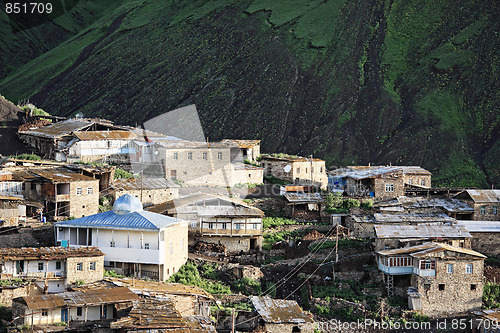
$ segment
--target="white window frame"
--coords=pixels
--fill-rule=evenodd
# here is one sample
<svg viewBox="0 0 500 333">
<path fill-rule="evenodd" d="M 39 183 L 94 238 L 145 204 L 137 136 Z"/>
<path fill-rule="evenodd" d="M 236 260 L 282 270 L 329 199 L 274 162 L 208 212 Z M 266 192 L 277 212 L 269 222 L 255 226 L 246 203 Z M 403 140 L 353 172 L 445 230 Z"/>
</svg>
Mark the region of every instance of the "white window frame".
<svg viewBox="0 0 500 333">
<path fill-rule="evenodd" d="M 96 262 L 90 262 L 89 265 L 89 270 L 94 271 L 96 270 Z"/>
<path fill-rule="evenodd" d="M 93 188 L 91 187 L 87 187 L 87 194 L 89 195 L 93 195 Z"/>
<path fill-rule="evenodd" d="M 470 264 L 466 264 L 466 274 L 473 274 L 473 265 L 471 262 Z"/>
<path fill-rule="evenodd" d="M 222 160 L 222 152 L 218 152 L 217 154 L 217 158 L 218 160 Z"/>
<path fill-rule="evenodd" d="M 188 152 L 187 154 L 187 158 L 188 160 L 192 160 L 192 152 Z"/>
<path fill-rule="evenodd" d="M 449 274 L 453 274 L 454 266 L 453 264 L 447 264 L 447 273 Z"/>
<path fill-rule="evenodd" d="M 385 186 L 385 192 L 394 192 L 394 184 L 392 183 L 386 183 Z"/>
<path fill-rule="evenodd" d="M 178 160 L 178 152 L 173 152 L 173 160 Z"/>
<path fill-rule="evenodd" d="M 77 187 L 76 190 L 76 195 L 82 195 L 82 188 L 81 187 Z"/>
<path fill-rule="evenodd" d="M 207 152 L 203 152 L 202 154 L 202 158 L 203 160 L 207 160 L 208 156 Z"/>
</svg>

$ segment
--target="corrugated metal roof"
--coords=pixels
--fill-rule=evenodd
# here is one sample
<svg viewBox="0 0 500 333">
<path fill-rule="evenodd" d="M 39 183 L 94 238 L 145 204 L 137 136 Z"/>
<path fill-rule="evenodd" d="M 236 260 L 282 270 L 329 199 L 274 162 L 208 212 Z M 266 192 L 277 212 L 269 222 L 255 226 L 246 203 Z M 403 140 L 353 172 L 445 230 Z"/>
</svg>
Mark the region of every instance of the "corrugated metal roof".
<svg viewBox="0 0 500 333">
<path fill-rule="evenodd" d="M 388 250 L 378 251 L 377 253 L 384 256 L 401 255 L 406 254 L 415 257 L 425 257 L 432 253 L 441 252 L 446 250 L 449 251 L 467 254 L 478 257 L 483 258 L 487 258 L 482 254 L 472 250 L 439 243 L 430 242 L 419 245 L 414 246 Z"/>
<path fill-rule="evenodd" d="M 466 190 L 467 193 L 475 203 L 490 203 L 500 202 L 500 190 Z"/>
<path fill-rule="evenodd" d="M 38 128 L 20 132 L 20 133 L 25 134 L 48 138 L 55 138 L 70 134 L 74 131 L 83 129 L 91 126 L 94 123 L 92 122 L 80 120 L 69 119 L 64 121 L 59 122 L 46 126 Z"/>
<path fill-rule="evenodd" d="M 418 166 L 348 166 L 348 167 L 335 170 L 329 172 L 329 174 L 344 178 L 351 178 L 359 180 L 369 178 L 374 178 L 385 174 L 396 173 L 428 175 L 432 175 L 429 171 Z"/>
<path fill-rule="evenodd" d="M 247 164 L 239 163 L 232 163 L 233 168 L 236 170 L 263 170 L 263 168 L 261 167 L 256 166 Z"/>
<path fill-rule="evenodd" d="M 308 161 L 323 161 L 323 160 L 316 158 L 311 158 L 299 156 L 276 157 L 267 154 L 260 155 L 262 160 L 277 161 L 299 162 Z"/>
<path fill-rule="evenodd" d="M 227 216 L 231 215 L 246 216 L 253 216 L 260 217 L 264 216 L 264 212 L 254 207 L 250 207 L 242 201 L 232 198 L 203 193 L 197 193 L 168 201 L 167 202 L 146 208 L 147 211 L 159 213 L 166 213 L 171 214 L 184 212 L 187 206 L 194 206 L 203 203 L 203 206 L 193 208 L 189 210 L 204 216 L 218 216 L 223 215 Z M 219 205 L 218 201 L 224 202 L 224 205 Z"/>
<path fill-rule="evenodd" d="M 419 208 L 430 208 L 437 207 L 445 209 L 449 212 L 462 213 L 470 213 L 474 212 L 474 209 L 464 202 L 457 199 L 447 198 L 430 198 L 416 197 L 412 198 L 404 196 L 401 196 L 395 199 L 379 202 L 373 205 L 376 207 L 405 206 L 403 207 L 412 209 Z"/>
<path fill-rule="evenodd" d="M 453 225 L 434 225 L 430 226 L 426 225 L 378 225 L 374 227 L 375 229 L 376 238 L 470 238 L 472 237 L 468 231 L 464 228 Z"/>
<path fill-rule="evenodd" d="M 290 300 L 273 299 L 266 297 L 251 296 L 250 298 L 256 310 L 265 322 L 278 324 L 283 323 L 310 323 L 314 322 L 310 316 L 302 310 L 296 301 Z"/>
<path fill-rule="evenodd" d="M 130 140 L 138 137 L 133 133 L 129 131 L 117 130 L 111 130 L 109 131 L 75 131 L 74 134 L 77 138 L 83 141 L 104 140 Z"/>
<path fill-rule="evenodd" d="M 251 148 L 257 145 L 260 145 L 261 140 L 250 140 L 230 139 L 224 139 L 220 142 L 231 146 L 237 146 L 237 147 L 246 149 Z"/>
<path fill-rule="evenodd" d="M 376 223 L 399 223 L 403 222 L 410 223 L 418 223 L 441 222 L 445 223 L 450 222 L 452 223 L 456 220 L 443 213 L 422 213 L 400 214 L 395 214 L 375 213 L 374 218 Z"/>
<path fill-rule="evenodd" d="M 457 225 L 461 226 L 465 228 L 470 232 L 480 232 L 493 233 L 500 232 L 500 221 L 487 221 L 467 220 L 457 220 Z"/>
<path fill-rule="evenodd" d="M 174 295 L 186 295 L 206 298 L 211 300 L 215 299 L 212 295 L 203 289 L 199 287 L 181 284 L 179 283 L 166 283 L 154 281 L 148 281 L 126 278 L 118 278 L 108 277 L 104 279 L 114 284 L 114 285 L 127 287 L 131 290 L 137 293 L 167 294 Z"/>
<path fill-rule="evenodd" d="M 475 315 L 489 321 L 496 326 L 497 326 L 500 321 L 500 309 L 488 309 L 486 310 L 482 310 L 471 312 Z M 494 332 L 493 330 L 490 332 Z"/>
<path fill-rule="evenodd" d="M 167 329 L 169 330 L 182 328 L 186 330 L 175 330 L 175 332 L 190 332 L 190 325 L 175 308 L 174 304 L 170 300 L 166 299 L 150 298 L 152 299 L 142 299 L 134 304 L 132 309 L 127 317 L 122 318 L 110 324 L 110 328 L 115 329 Z"/>
<path fill-rule="evenodd" d="M 91 177 L 80 174 L 61 167 L 62 168 L 47 168 L 29 169 L 30 172 L 46 179 L 50 180 L 54 182 L 59 182 L 82 181 L 99 181 Z"/>
<path fill-rule="evenodd" d="M 21 297 L 24 301 L 29 309 L 34 310 L 51 309 L 63 307 L 74 307 L 87 306 L 118 303 L 136 301 L 140 298 L 126 287 L 118 287 L 116 288 L 107 288 L 83 290 L 53 294 L 46 294 L 30 296 L 25 296 Z"/>
<path fill-rule="evenodd" d="M 303 193 L 297 192 L 298 193 L 288 192 L 284 194 L 284 195 L 287 201 L 291 203 L 320 203 L 325 201 L 322 197 L 320 193 Z"/>
<path fill-rule="evenodd" d="M 127 229 L 150 230 L 159 230 L 159 229 L 180 223 L 184 223 L 184 221 L 179 219 L 151 212 L 147 211 L 136 211 L 125 215 L 117 214 L 113 211 L 109 211 L 72 220 L 54 223 L 56 227 L 76 227 L 78 226 L 92 228 Z"/>
<path fill-rule="evenodd" d="M 78 257 L 87 257 L 104 256 L 104 253 L 101 252 L 99 248 L 95 247 L 69 248 L 71 247 L 43 247 L 39 248 L 0 248 L 0 260 L 34 259 L 33 260 L 39 259 L 43 260 L 60 259 Z"/>
<path fill-rule="evenodd" d="M 119 191 L 136 190 L 140 190 L 141 188 L 146 189 L 159 189 L 176 188 L 180 188 L 176 183 L 169 179 L 161 178 L 150 178 L 136 179 L 132 178 L 130 179 L 116 179 L 112 187 Z"/>
</svg>

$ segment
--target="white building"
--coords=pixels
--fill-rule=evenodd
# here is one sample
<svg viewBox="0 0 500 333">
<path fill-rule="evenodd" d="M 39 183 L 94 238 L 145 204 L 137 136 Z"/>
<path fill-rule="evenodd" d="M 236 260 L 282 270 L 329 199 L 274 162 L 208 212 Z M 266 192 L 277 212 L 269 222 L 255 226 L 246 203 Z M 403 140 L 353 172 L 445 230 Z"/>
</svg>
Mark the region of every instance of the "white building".
<svg viewBox="0 0 500 333">
<path fill-rule="evenodd" d="M 112 269 L 121 274 L 165 280 L 180 269 L 187 260 L 188 254 L 188 223 L 179 219 L 155 213 L 144 211 L 139 199 L 133 196 L 126 194 L 115 201 L 112 211 L 101 213 L 72 220 L 55 223 L 56 244 L 72 247 L 93 246 L 99 247 L 105 254 L 105 265 L 107 269 Z"/>
</svg>

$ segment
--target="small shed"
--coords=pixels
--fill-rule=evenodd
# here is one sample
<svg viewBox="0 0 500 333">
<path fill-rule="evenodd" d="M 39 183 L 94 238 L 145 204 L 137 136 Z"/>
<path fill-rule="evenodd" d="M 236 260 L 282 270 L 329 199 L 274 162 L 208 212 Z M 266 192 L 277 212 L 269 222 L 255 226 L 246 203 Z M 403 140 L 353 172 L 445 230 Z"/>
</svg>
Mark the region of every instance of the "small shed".
<svg viewBox="0 0 500 333">
<path fill-rule="evenodd" d="M 290 192 L 291 193 L 285 193 L 285 199 L 288 206 L 291 207 L 291 217 L 295 219 L 309 220 L 312 219 L 319 219 L 321 215 L 321 207 L 325 200 L 322 197 L 320 193 L 308 193 L 298 192 L 294 193 Z"/>
</svg>

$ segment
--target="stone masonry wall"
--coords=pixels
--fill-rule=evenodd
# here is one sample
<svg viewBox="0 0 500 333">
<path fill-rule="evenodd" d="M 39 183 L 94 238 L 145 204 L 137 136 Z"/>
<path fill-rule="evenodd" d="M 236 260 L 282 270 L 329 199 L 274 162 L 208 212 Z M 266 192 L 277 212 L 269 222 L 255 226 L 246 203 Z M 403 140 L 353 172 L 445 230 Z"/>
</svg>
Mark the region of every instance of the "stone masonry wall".
<svg viewBox="0 0 500 333">
<path fill-rule="evenodd" d="M 179 188 L 165 188 L 163 189 L 142 189 L 142 201 L 144 208 L 152 205 L 156 205 L 179 197 Z M 114 192 L 114 197 L 115 201 L 118 197 L 120 197 L 126 194 L 129 194 L 141 199 L 141 190 L 124 190 Z"/>
<path fill-rule="evenodd" d="M 500 238 L 498 233 L 474 233 L 470 232 L 473 237 L 472 242 L 472 249 L 485 255 L 490 256 L 496 257 L 500 256 Z"/>
<path fill-rule="evenodd" d="M 80 181 L 70 182 L 70 209 L 69 216 L 77 218 L 85 216 L 93 215 L 98 213 L 99 205 L 99 180 Z M 77 195 L 77 188 L 81 188 L 81 195 Z M 88 194 L 88 189 L 91 188 L 92 194 Z"/>
<path fill-rule="evenodd" d="M 496 203 L 475 203 L 474 205 L 474 209 L 473 220 L 486 221 L 499 221 L 500 219 L 500 203 L 498 202 Z M 481 207 L 484 207 L 484 214 L 481 213 Z M 494 207 L 496 207 L 497 212 L 495 215 L 494 212 Z"/>
<path fill-rule="evenodd" d="M 103 276 L 104 268 L 104 256 L 94 257 L 83 257 L 67 258 L 66 265 L 67 279 L 67 283 L 74 283 L 78 280 L 82 280 L 86 283 L 96 282 L 94 281 L 102 280 Z M 77 270 L 77 263 L 83 263 L 82 271 Z M 95 270 L 90 270 L 90 263 L 95 261 Z"/>
</svg>

